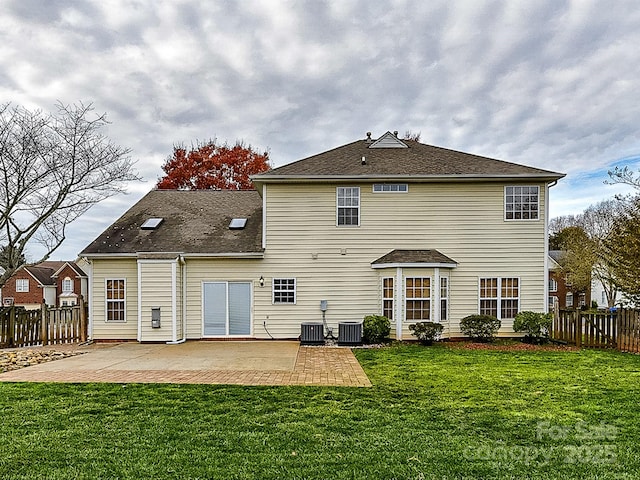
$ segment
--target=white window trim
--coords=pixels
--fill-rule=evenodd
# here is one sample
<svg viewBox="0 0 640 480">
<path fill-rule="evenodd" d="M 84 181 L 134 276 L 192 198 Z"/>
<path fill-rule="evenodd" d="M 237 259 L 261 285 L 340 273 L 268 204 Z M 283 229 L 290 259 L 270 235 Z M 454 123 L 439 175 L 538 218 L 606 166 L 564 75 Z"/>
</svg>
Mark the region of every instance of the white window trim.
<svg viewBox="0 0 640 480">
<path fill-rule="evenodd" d="M 126 278 L 105 278 L 104 285 L 105 302 L 104 317 L 104 322 L 110 324 L 114 324 L 127 323 L 127 283 Z M 124 297 L 122 300 L 109 300 L 107 297 L 107 285 L 108 281 L 123 281 Z M 108 320 L 108 306 L 109 302 L 123 302 L 124 306 L 124 320 Z"/>
<path fill-rule="evenodd" d="M 440 282 L 438 286 L 440 290 L 439 306 L 440 312 L 440 322 L 444 322 L 448 321 L 449 313 L 449 277 L 440 276 Z M 446 314 L 443 318 L 442 311 L 442 301 L 446 302 Z M 444 279 L 446 285 L 444 288 L 444 296 L 443 293 L 443 288 L 442 283 Z"/>
<path fill-rule="evenodd" d="M 378 194 L 376 193 L 391 194 L 404 194 L 408 193 L 408 183 L 376 183 L 372 185 L 372 192 Z M 404 186 L 404 190 L 384 190 L 384 185 L 396 185 L 399 187 Z M 376 187 L 381 187 L 377 191 Z"/>
<path fill-rule="evenodd" d="M 434 294 L 433 295 L 434 283 L 432 276 L 406 276 L 404 279 L 404 322 L 410 322 L 433 321 L 434 317 L 434 304 L 433 300 Z M 427 320 L 423 320 L 407 319 L 407 314 L 408 310 L 407 306 L 407 302 L 414 300 L 429 300 L 429 317 Z M 415 297 L 409 298 L 407 295 L 407 279 L 429 279 L 429 297 Z"/>
<path fill-rule="evenodd" d="M 342 228 L 352 228 L 359 227 L 361 223 L 361 192 L 360 187 L 352 186 L 344 186 L 340 187 L 336 187 L 336 226 Z M 346 188 L 356 189 L 358 193 L 358 203 L 357 207 L 353 206 L 339 206 L 340 197 L 339 193 L 341 189 L 348 189 Z M 353 224 L 349 225 L 345 224 L 339 224 L 339 212 L 340 208 L 357 208 L 357 224 Z"/>
<path fill-rule="evenodd" d="M 272 304 L 277 305 L 297 305 L 297 279 L 294 277 L 276 277 L 272 279 Z M 292 291 L 288 289 L 280 289 L 276 290 L 276 281 L 290 281 L 293 280 L 293 302 L 283 301 L 276 301 L 276 291 L 279 293 L 289 293 Z"/>
<path fill-rule="evenodd" d="M 19 293 L 28 293 L 30 289 L 30 282 L 28 278 L 26 279 L 16 279 L 16 292 Z"/>
<path fill-rule="evenodd" d="M 395 292 L 395 277 L 391 276 L 387 276 L 382 278 L 381 287 L 381 296 L 382 300 L 381 309 L 381 315 L 385 315 L 385 301 L 391 301 L 391 317 L 387 317 L 392 322 L 395 314 L 394 308 L 395 310 L 395 298 L 394 300 Z M 391 296 L 386 298 L 385 294 L 385 280 L 390 280 L 392 284 L 391 287 Z"/>
<path fill-rule="evenodd" d="M 511 222 L 533 222 L 540 221 L 541 217 L 540 210 L 540 187 L 537 185 L 531 185 L 508 185 L 504 186 L 503 193 L 503 217 L 504 221 Z M 507 188 L 513 188 L 515 187 L 532 187 L 537 189 L 537 217 L 525 219 L 507 218 Z"/>
<path fill-rule="evenodd" d="M 62 282 L 62 292 L 67 293 L 73 293 L 74 291 L 74 284 L 73 280 L 69 277 L 65 277 Z M 70 289 L 65 289 L 65 285 L 68 283 L 70 285 Z"/>
<path fill-rule="evenodd" d="M 518 302 L 518 312 L 521 312 L 521 295 L 522 285 L 520 277 L 502 276 L 504 277 L 496 276 L 483 276 L 478 278 L 478 302 L 477 311 L 480 315 L 480 305 L 482 300 L 497 300 L 497 312 L 496 318 L 503 320 L 502 313 L 502 300 L 511 300 L 516 299 Z M 481 279 L 497 279 L 497 297 L 481 297 Z M 516 279 L 518 283 L 518 297 L 502 297 L 502 282 L 506 279 Z M 506 319 L 511 319 L 511 317 L 507 317 Z"/>
<path fill-rule="evenodd" d="M 553 278 L 550 278 L 549 281 L 549 292 L 557 292 L 558 284 L 557 280 Z"/>
</svg>

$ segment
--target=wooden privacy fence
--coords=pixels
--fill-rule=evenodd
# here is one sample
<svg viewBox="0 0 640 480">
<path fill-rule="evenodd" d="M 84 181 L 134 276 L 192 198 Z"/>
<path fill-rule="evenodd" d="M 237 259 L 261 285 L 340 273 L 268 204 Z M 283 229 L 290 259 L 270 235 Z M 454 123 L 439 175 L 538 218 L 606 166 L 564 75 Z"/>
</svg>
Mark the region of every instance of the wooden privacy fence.
<svg viewBox="0 0 640 480">
<path fill-rule="evenodd" d="M 80 297 L 78 306 L 51 308 L 43 304 L 40 309 L 30 310 L 15 306 L 1 308 L 0 313 L 0 348 L 15 347 L 68 343 L 87 341 L 87 307 Z"/>
<path fill-rule="evenodd" d="M 614 312 L 598 313 L 585 312 L 574 310 L 561 310 L 555 313 L 551 338 L 581 347 L 604 348 L 613 348 L 627 352 L 640 353 L 640 311 L 622 309 Z"/>
</svg>

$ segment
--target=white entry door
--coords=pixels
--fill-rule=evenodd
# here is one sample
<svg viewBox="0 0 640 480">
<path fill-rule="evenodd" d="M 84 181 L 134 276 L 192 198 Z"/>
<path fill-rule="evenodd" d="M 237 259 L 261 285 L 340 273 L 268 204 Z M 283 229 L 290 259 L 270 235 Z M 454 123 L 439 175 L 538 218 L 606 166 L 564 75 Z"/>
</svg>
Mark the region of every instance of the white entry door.
<svg viewBox="0 0 640 480">
<path fill-rule="evenodd" d="M 216 336 L 247 336 L 251 334 L 251 282 L 204 282 L 203 287 L 203 333 L 205 337 Z"/>
</svg>

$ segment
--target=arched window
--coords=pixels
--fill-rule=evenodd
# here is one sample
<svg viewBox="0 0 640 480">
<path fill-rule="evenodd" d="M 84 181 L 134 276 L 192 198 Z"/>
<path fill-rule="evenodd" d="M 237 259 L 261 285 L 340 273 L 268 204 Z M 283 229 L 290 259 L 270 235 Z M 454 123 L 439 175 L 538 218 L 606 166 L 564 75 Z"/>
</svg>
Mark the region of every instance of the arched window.
<svg viewBox="0 0 640 480">
<path fill-rule="evenodd" d="M 73 281 L 71 278 L 67 277 L 63 279 L 62 286 L 62 291 L 65 292 L 73 292 Z"/>
</svg>

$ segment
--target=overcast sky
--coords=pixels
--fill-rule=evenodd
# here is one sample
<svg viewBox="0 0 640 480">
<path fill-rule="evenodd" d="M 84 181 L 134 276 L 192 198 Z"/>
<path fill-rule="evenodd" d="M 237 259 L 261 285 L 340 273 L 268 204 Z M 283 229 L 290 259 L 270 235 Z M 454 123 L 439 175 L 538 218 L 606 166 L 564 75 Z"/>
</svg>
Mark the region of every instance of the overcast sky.
<svg viewBox="0 0 640 480">
<path fill-rule="evenodd" d="M 626 165 L 637 170 L 640 165 L 640 12 L 636 1 L 479 1 L 273 1 L 3 0 L 0 10 L 0 100 L 52 112 L 56 103 L 90 102 L 112 122 L 106 133 L 115 143 L 131 149 L 143 182 L 130 185 L 129 193 L 98 204 L 70 228 L 67 241 L 51 258 L 71 259 L 150 189 L 161 175 L 161 164 L 171 154 L 173 145 L 212 138 L 232 142 L 239 138 L 260 150 L 268 150 L 274 167 L 365 137 L 368 130 L 376 137 L 390 130 L 421 132 L 421 142 L 566 173 L 567 177 L 552 189 L 551 216 L 579 213 L 590 204 L 626 191 L 622 186 L 605 186 L 609 168 Z"/>
</svg>

